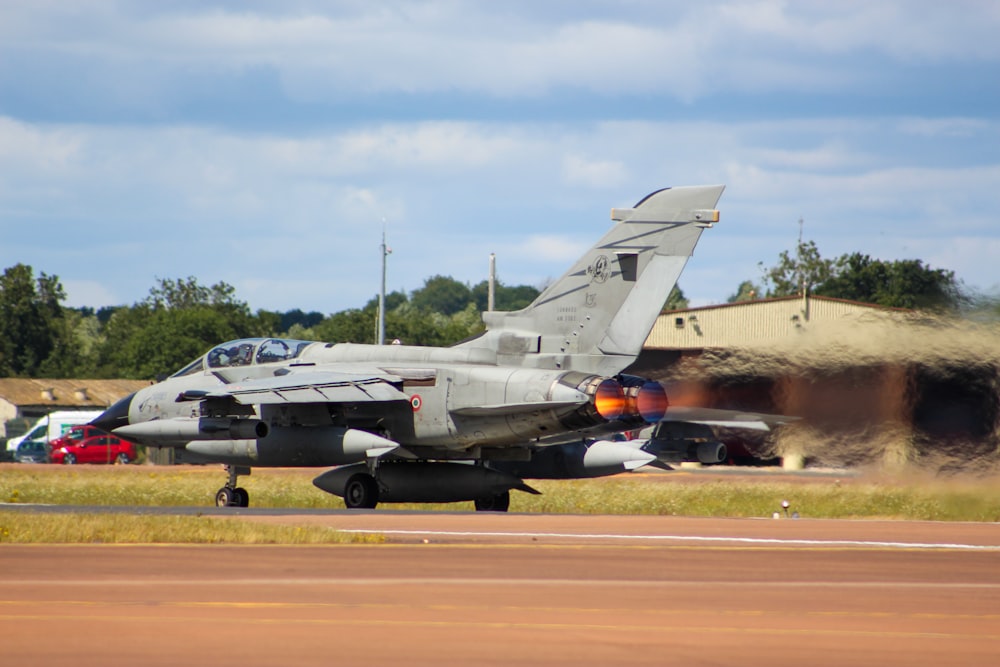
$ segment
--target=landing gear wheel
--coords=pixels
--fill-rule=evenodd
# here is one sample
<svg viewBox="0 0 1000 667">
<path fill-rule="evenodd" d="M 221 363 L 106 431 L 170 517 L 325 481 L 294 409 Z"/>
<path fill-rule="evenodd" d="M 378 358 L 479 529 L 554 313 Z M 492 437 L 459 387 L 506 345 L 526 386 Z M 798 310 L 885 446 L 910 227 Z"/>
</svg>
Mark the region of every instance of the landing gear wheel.
<svg viewBox="0 0 1000 667">
<path fill-rule="evenodd" d="M 478 511 L 501 512 L 508 512 L 510 501 L 510 492 L 506 491 L 495 496 L 476 499 L 474 502 L 475 510 Z"/>
<path fill-rule="evenodd" d="M 216 493 L 216 506 L 221 507 L 233 506 L 234 495 L 233 490 L 227 487 L 223 487 Z"/>
<path fill-rule="evenodd" d="M 238 507 L 245 508 L 249 506 L 249 495 L 245 488 L 237 487 L 232 491 L 233 499 L 233 505 Z"/>
<path fill-rule="evenodd" d="M 217 491 L 215 498 L 217 507 L 242 507 L 244 508 L 249 506 L 249 495 L 245 488 L 236 486 L 237 482 L 238 476 L 251 474 L 250 467 L 231 465 L 226 465 L 228 480 L 225 486 Z"/>
<path fill-rule="evenodd" d="M 349 478 L 344 488 L 344 501 L 347 508 L 352 509 L 373 509 L 377 506 L 379 492 L 376 480 L 370 475 L 366 473 L 356 473 Z"/>
</svg>

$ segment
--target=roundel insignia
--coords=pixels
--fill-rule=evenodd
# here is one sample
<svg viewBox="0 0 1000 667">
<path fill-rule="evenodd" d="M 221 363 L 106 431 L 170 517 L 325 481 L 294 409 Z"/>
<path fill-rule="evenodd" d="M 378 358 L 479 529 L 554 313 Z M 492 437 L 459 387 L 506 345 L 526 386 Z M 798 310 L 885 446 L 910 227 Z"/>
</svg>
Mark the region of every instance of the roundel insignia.
<svg viewBox="0 0 1000 667">
<path fill-rule="evenodd" d="M 411 406 L 413 411 L 416 412 L 420 410 L 422 406 L 422 400 L 419 394 L 414 394 L 410 399 Z"/>
</svg>

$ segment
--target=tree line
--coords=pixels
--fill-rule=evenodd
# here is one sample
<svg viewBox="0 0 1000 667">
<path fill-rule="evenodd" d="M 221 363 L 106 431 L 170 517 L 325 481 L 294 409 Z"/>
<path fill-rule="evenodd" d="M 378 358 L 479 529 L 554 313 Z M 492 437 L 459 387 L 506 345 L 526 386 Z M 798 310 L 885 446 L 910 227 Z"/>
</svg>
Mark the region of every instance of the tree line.
<svg viewBox="0 0 1000 667">
<path fill-rule="evenodd" d="M 366 305 L 325 316 L 319 312 L 252 310 L 237 297 L 234 287 L 224 282 L 205 287 L 192 276 L 185 279 L 159 279 L 144 299 L 132 305 L 95 309 L 62 307 L 66 295 L 57 277 L 42 273 L 36 278 L 31 267 L 20 263 L 5 270 L 0 280 L 0 377 L 117 378 L 150 379 L 172 372 L 220 342 L 247 337 L 275 336 L 336 342 L 375 343 L 377 336 L 378 297 L 373 297 Z M 449 277 L 437 275 L 427 279 L 422 287 L 408 294 L 397 290 L 386 295 L 385 331 L 389 341 L 396 338 L 414 345 L 446 346 L 483 331 L 480 313 L 487 308 L 487 281 L 471 287 Z M 495 286 L 494 307 L 499 310 L 517 310 L 529 304 L 540 292 L 531 286 L 507 286 L 499 283 Z"/>
<path fill-rule="evenodd" d="M 65 293 L 58 277 L 42 273 L 36 277 L 30 265 L 18 264 L 5 270 L 0 280 L 0 377 L 117 378 L 151 379 L 176 370 L 222 341 L 255 336 L 275 336 L 334 342 L 375 343 L 379 300 L 374 296 L 366 305 L 327 315 L 295 309 L 284 312 L 251 309 L 237 297 L 234 287 L 223 282 L 204 287 L 193 276 L 185 279 L 159 279 L 144 299 L 132 305 L 97 309 L 64 307 Z M 971 296 L 950 271 L 931 268 L 919 260 L 882 261 L 857 252 L 824 260 L 813 242 L 799 243 L 794 253 L 782 252 L 774 266 L 761 268 L 761 281 L 743 280 L 728 302 L 810 293 L 893 307 L 1000 315 L 998 301 Z M 471 286 L 438 274 L 409 294 L 397 290 L 385 296 L 385 337 L 414 345 L 447 346 L 483 331 L 481 312 L 487 308 L 487 281 Z M 532 286 L 507 286 L 500 283 L 495 288 L 495 309 L 507 311 L 525 307 L 540 293 Z M 663 309 L 670 310 L 688 306 L 682 291 L 675 287 Z"/>
</svg>

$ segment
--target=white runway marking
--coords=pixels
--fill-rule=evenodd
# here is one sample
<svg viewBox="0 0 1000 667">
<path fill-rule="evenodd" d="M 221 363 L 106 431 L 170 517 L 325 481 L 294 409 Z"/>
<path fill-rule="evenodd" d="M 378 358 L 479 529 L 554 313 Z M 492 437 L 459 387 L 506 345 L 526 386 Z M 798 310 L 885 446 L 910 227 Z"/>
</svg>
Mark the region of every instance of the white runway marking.
<svg viewBox="0 0 1000 667">
<path fill-rule="evenodd" d="M 992 551 L 1000 551 L 1000 545 L 982 545 L 955 543 L 896 542 L 890 541 L 800 539 L 762 538 L 725 536 L 599 534 L 575 533 L 498 532 L 472 531 L 394 530 L 374 529 L 335 529 L 339 532 L 347 533 L 434 537 L 458 537 L 462 538 L 489 537 L 520 537 L 602 540 L 629 540 L 731 544 L 743 544 L 769 546 L 838 547 L 899 549 L 930 549 Z"/>
<path fill-rule="evenodd" d="M 542 578 L 482 578 L 433 576 L 423 577 L 408 577 L 387 575 L 383 577 L 247 577 L 205 579 L 196 577 L 157 579 L 121 579 L 105 580 L 83 579 L 26 579 L 0 578 L 0 585 L 10 589 L 26 586 L 60 588 L 73 587 L 106 589 L 135 587 L 150 588 L 168 588 L 188 585 L 229 587 L 236 586 L 266 585 L 315 587 L 320 586 L 357 586 L 361 587 L 381 585 L 440 586 L 468 586 L 475 585 L 520 587 L 524 586 L 636 588 L 721 587 L 735 588 L 784 587 L 795 589 L 808 588 L 906 589 L 939 589 L 1000 590 L 1000 583 L 966 582 L 872 581 L 793 581 L 766 579 L 751 581 L 729 581 L 717 579 L 679 580 L 560 579 Z M 0 599 L 0 609 L 22 602 Z"/>
</svg>

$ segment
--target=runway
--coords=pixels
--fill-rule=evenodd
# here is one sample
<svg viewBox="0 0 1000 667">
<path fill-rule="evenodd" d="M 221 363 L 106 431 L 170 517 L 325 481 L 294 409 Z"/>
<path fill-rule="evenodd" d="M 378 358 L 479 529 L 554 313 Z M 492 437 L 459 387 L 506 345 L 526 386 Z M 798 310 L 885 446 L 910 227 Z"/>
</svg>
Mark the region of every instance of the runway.
<svg viewBox="0 0 1000 667">
<path fill-rule="evenodd" d="M 214 514 L 218 518 L 317 525 L 384 535 L 387 544 L 309 547 L 208 545 L 42 546 L 0 545 L 0 636 L 5 664 L 58 665 L 536 665 L 993 665 L 1000 650 L 1000 525 L 860 521 L 719 520 L 654 517 L 574 516 L 388 512 L 277 513 L 245 511 Z"/>
</svg>

